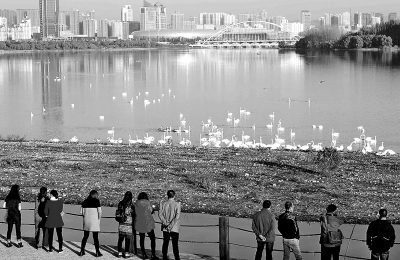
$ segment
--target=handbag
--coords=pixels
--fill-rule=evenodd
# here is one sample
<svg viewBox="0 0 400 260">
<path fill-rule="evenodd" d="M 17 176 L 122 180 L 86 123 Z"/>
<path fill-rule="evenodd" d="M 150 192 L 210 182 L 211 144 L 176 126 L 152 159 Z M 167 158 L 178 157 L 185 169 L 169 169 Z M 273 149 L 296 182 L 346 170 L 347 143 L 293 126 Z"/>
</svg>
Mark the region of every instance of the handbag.
<svg viewBox="0 0 400 260">
<path fill-rule="evenodd" d="M 120 223 L 123 223 L 127 221 L 127 216 L 125 214 L 125 210 L 120 208 L 118 208 L 115 213 L 115 220 Z"/>
<path fill-rule="evenodd" d="M 339 229 L 336 231 L 327 231 L 328 241 L 329 244 L 341 244 L 344 237 L 341 230 Z M 324 216 L 324 220 L 326 225 L 327 225 L 327 221 L 326 216 Z"/>
</svg>

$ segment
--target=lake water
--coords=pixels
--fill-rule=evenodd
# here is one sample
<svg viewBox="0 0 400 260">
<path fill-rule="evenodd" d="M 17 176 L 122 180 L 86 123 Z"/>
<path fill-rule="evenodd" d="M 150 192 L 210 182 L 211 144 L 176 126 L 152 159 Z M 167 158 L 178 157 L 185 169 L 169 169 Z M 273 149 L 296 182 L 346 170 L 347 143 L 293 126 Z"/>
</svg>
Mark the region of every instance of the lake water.
<svg viewBox="0 0 400 260">
<path fill-rule="evenodd" d="M 301 236 L 300 245 L 303 252 L 307 251 L 320 252 L 319 236 L 307 236 L 307 234 L 319 234 L 320 230 L 319 223 L 310 223 L 300 222 L 299 227 Z M 218 227 L 204 227 L 200 228 L 192 227 L 181 227 L 180 234 L 180 240 L 218 242 Z M 182 253 L 203 254 L 213 256 L 219 256 L 218 244 L 192 243 L 180 242 L 180 250 Z M 369 259 L 369 252 L 365 242 L 355 241 L 349 241 L 345 239 L 341 248 L 341 254 L 351 256 L 365 258 Z M 218 225 L 218 216 L 203 214 L 191 214 L 184 213 L 181 217 L 181 225 Z M 244 232 L 236 229 L 230 228 L 230 243 L 239 244 L 247 246 L 256 246 L 255 235 L 251 232 Z M 241 247 L 234 245 L 230 245 L 230 253 L 232 258 L 247 259 L 254 259 L 255 252 L 254 248 Z M 82 218 L 78 216 L 64 215 L 63 219 L 66 227 L 82 229 Z M 116 232 L 118 229 L 118 223 L 113 219 L 101 219 L 101 230 L 108 232 Z M 251 219 L 246 219 L 230 218 L 230 226 L 244 229 L 251 230 Z M 68 241 L 81 241 L 84 232 L 63 229 L 64 239 Z M 110 245 L 115 247 L 117 242 L 117 234 L 100 234 L 99 238 L 102 245 Z M 356 225 L 351 238 L 358 239 L 366 239 L 366 225 Z M 33 223 L 33 211 L 22 211 L 22 223 Z M 22 226 L 22 237 L 34 237 L 34 226 Z M 64 205 L 64 211 L 70 213 L 79 214 L 80 206 L 72 205 Z M 308 253 L 303 253 L 303 260 L 320 260 L 320 254 Z M 345 237 L 350 237 L 353 229 L 353 225 L 343 225 L 341 228 Z M 400 245 L 395 245 L 391 250 L 391 259 L 397 259 L 400 255 Z M 103 207 L 103 217 L 114 216 L 115 212 L 115 208 Z M 276 236 L 274 248 L 282 250 L 282 240 L 280 236 Z M 34 208 L 34 203 L 22 203 L 22 209 Z M 5 235 L 7 228 L 5 224 L 0 224 L 0 233 Z M 157 237 L 162 237 L 160 227 L 157 223 L 155 231 Z M 274 252 L 274 259 L 282 259 L 282 252 Z M 396 234 L 400 234 L 400 225 L 394 225 Z M 161 250 L 162 240 L 157 240 L 157 250 Z M 5 210 L 0 210 L 0 219 L 3 219 Z M 146 242 L 146 248 L 150 248 L 149 240 L 147 237 Z M 157 214 L 154 214 L 154 220 L 159 221 Z M 88 242 L 93 243 L 91 236 Z M 295 259 L 292 254 L 291 259 Z M 15 235 L 15 231 L 13 231 L 13 236 Z"/>
<path fill-rule="evenodd" d="M 261 136 L 264 143 L 270 143 L 277 133 L 288 144 L 293 143 L 303 145 L 312 141 L 327 146 L 331 145 L 332 131 L 340 133 L 337 144 L 347 146 L 359 135 L 358 126 L 364 126 L 366 136 L 378 139 L 375 146 L 371 146 L 374 150 L 384 142 L 385 148 L 400 152 L 400 141 L 398 137 L 400 119 L 400 52 L 380 52 L 338 51 L 305 53 L 265 49 L 220 50 L 164 49 L 145 50 L 57 52 L 6 54 L 0 55 L 0 135 L 4 138 L 12 134 L 23 136 L 27 139 L 47 140 L 55 137 L 67 142 L 73 135 L 85 142 L 92 142 L 96 137 L 104 141 L 109 137 L 108 130 L 114 129 L 115 138 L 122 138 L 126 144 L 129 137 L 142 139 L 147 135 L 155 137 L 155 143 L 164 136 L 157 129 L 171 126 L 175 129 L 190 129 L 190 134 L 168 133 L 176 143 L 186 138 L 198 145 L 201 137 L 206 139 L 211 127 L 202 127 L 210 121 L 219 128 L 223 129 L 224 138 L 231 139 L 233 134 L 240 141 L 243 134 L 258 141 Z M 228 111 L 232 113 L 232 121 L 240 119 L 236 126 L 227 121 Z M 265 126 L 271 122 L 270 115 L 275 113 L 272 130 Z M 280 119 L 284 132 L 277 132 L 277 124 Z M 311 125 L 322 125 L 323 129 L 313 129 Z M 240 113 L 240 109 L 250 113 Z M 296 134 L 291 138 L 291 131 Z"/>
</svg>

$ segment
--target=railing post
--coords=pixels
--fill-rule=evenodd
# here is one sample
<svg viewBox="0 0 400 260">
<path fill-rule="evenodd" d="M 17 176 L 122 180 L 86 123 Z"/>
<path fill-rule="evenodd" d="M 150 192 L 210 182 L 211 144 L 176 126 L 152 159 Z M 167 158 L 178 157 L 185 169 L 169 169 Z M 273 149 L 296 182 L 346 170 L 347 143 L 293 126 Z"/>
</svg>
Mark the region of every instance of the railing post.
<svg viewBox="0 0 400 260">
<path fill-rule="evenodd" d="M 220 216 L 219 219 L 219 246 L 220 260 L 230 260 L 229 243 L 229 217 L 227 216 Z"/>
</svg>

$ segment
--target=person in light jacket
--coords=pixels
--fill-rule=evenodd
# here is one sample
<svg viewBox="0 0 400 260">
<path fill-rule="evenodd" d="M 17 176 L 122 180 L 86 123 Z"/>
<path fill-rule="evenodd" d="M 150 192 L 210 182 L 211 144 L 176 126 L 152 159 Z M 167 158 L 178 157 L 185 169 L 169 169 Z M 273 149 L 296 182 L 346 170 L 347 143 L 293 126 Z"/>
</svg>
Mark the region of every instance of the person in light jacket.
<svg viewBox="0 0 400 260">
<path fill-rule="evenodd" d="M 125 258 L 129 258 L 130 256 L 130 242 L 132 238 L 133 240 L 133 226 L 134 210 L 133 201 L 132 203 L 133 196 L 131 191 L 127 191 L 124 196 L 123 200 L 119 202 L 118 207 L 118 209 L 122 210 L 125 214 L 126 218 L 126 221 L 119 223 L 118 230 L 119 234 L 117 248 L 118 246 L 118 258 L 121 258 L 123 256 L 122 249 L 122 244 L 125 239 Z"/>
<path fill-rule="evenodd" d="M 156 239 L 154 231 L 155 227 L 155 223 L 152 214 L 154 213 L 154 209 L 150 203 L 147 193 L 141 192 L 138 196 L 138 198 L 134 205 L 135 217 L 135 230 L 139 233 L 140 241 L 140 246 L 142 253 L 143 259 L 148 259 L 147 255 L 145 251 L 145 238 L 146 232 L 151 240 L 151 251 L 152 255 L 150 259 L 155 260 L 159 258 L 156 255 Z"/>
<path fill-rule="evenodd" d="M 53 253 L 53 241 L 54 229 L 56 229 L 57 237 L 58 237 L 59 249 L 58 253 L 63 253 L 63 243 L 62 228 L 64 224 L 62 217 L 64 215 L 63 208 L 63 201 L 59 200 L 58 193 L 55 189 L 50 192 L 50 199 L 46 203 L 44 211 L 45 215 L 47 219 L 45 225 L 48 230 L 49 246 L 49 253 Z"/>
<path fill-rule="evenodd" d="M 38 249 L 44 246 L 45 244 L 45 232 L 46 230 L 45 225 L 46 221 L 46 217 L 44 213 L 44 209 L 47 201 L 49 198 L 47 192 L 47 188 L 45 187 L 41 187 L 38 195 L 35 201 L 34 217 L 35 229 L 35 239 L 36 249 Z M 42 232 L 42 237 L 41 234 L 41 230 Z M 43 239 L 40 238 L 43 237 Z M 42 245 L 39 244 L 42 243 Z"/>
<path fill-rule="evenodd" d="M 98 198 L 98 193 L 96 190 L 92 190 L 89 195 L 87 199 L 82 203 L 81 212 L 83 219 L 83 224 L 84 236 L 81 243 L 81 250 L 79 256 L 85 255 L 85 248 L 87 240 L 89 236 L 90 232 L 92 232 L 96 252 L 95 255 L 97 257 L 101 257 L 102 255 L 99 249 L 100 248 L 98 236 L 100 229 L 100 221 L 102 212 L 100 202 Z"/>
<path fill-rule="evenodd" d="M 159 211 L 159 216 L 161 223 L 161 229 L 163 232 L 163 244 L 162 248 L 163 260 L 167 260 L 168 249 L 170 238 L 172 241 L 173 251 L 175 260 L 180 260 L 178 243 L 179 239 L 180 220 L 181 204 L 175 201 L 175 193 L 173 190 L 169 190 L 167 193 L 168 200 L 166 201 L 160 202 Z"/>
</svg>

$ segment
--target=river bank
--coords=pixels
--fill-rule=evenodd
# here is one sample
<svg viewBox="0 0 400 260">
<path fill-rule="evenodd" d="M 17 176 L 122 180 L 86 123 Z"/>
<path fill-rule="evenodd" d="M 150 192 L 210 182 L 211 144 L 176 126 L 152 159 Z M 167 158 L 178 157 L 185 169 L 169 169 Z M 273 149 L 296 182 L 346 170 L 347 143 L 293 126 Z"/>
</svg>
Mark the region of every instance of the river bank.
<svg viewBox="0 0 400 260">
<path fill-rule="evenodd" d="M 356 152 L 338 153 L 334 159 L 329 159 L 323 154 L 315 152 L 279 151 L 244 149 L 215 149 L 145 146 L 116 146 L 100 144 L 71 144 L 67 143 L 53 144 L 35 141 L 29 142 L 0 142 L 0 197 L 5 198 L 11 184 L 20 184 L 23 201 L 33 201 L 41 185 L 58 190 L 62 195 L 66 203 L 79 204 L 83 201 L 91 189 L 98 189 L 104 206 L 116 206 L 126 190 L 130 190 L 136 194 L 141 191 L 150 193 L 150 200 L 155 204 L 165 197 L 165 191 L 172 188 L 176 190 L 184 212 L 217 214 L 235 217 L 248 217 L 258 210 L 264 198 L 273 201 L 273 211 L 277 214 L 281 211 L 286 200 L 294 200 L 300 221 L 316 221 L 328 203 L 336 203 L 348 223 L 366 223 L 374 219 L 376 211 L 381 207 L 386 207 L 395 223 L 400 223 L 399 201 L 395 199 L 400 193 L 399 156 L 384 157 Z"/>
</svg>

